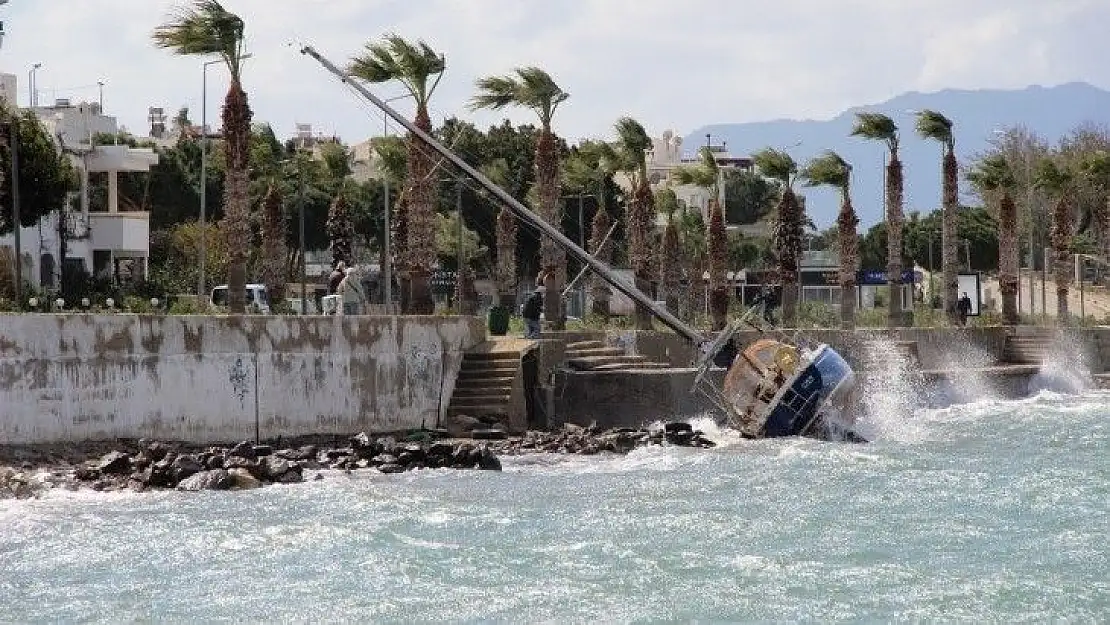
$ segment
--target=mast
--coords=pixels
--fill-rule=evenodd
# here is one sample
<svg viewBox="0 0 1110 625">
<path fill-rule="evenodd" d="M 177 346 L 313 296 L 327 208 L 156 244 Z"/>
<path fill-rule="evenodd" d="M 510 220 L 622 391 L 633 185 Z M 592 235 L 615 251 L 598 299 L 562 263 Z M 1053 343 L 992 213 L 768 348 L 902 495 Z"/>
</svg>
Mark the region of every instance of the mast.
<svg viewBox="0 0 1110 625">
<path fill-rule="evenodd" d="M 695 345 L 700 345 L 706 338 L 698 331 L 655 303 L 651 298 L 624 280 L 607 265 L 599 261 L 573 242 L 555 227 L 546 222 L 460 157 L 422 130 L 356 81 L 351 80 L 348 75 L 310 46 L 303 46 L 300 52 L 316 60 L 326 69 L 427 145 L 500 200 L 520 219 L 548 236 L 577 260 L 587 265 L 614 288 L 646 308 L 665 325 Z"/>
</svg>

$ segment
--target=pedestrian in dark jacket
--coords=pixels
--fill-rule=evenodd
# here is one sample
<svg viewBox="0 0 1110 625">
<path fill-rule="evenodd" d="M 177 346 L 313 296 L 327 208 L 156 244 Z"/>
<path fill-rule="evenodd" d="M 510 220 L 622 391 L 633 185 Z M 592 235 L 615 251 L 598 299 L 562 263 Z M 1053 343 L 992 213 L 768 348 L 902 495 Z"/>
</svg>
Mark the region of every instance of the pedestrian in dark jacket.
<svg viewBox="0 0 1110 625">
<path fill-rule="evenodd" d="M 522 311 L 525 327 L 525 333 L 524 337 L 528 339 L 536 339 L 540 338 L 540 318 L 543 307 L 543 300 L 545 289 L 543 285 L 537 287 L 535 291 L 530 294 L 523 305 Z"/>
</svg>

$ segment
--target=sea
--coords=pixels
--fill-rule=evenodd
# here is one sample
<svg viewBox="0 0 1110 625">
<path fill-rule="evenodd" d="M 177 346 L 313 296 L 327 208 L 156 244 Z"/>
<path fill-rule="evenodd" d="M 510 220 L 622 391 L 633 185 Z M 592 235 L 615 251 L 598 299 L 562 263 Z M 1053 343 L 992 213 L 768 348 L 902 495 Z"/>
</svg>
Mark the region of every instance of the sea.
<svg viewBox="0 0 1110 625">
<path fill-rule="evenodd" d="M 0 501 L 0 623 L 234 622 L 238 623 L 443 622 L 537 623 L 760 622 L 1110 622 L 1110 393 L 1048 381 L 1024 400 L 1007 401 L 982 393 L 969 403 L 916 407 L 899 388 L 871 388 L 874 400 L 861 426 L 873 440 L 865 445 L 801 439 L 747 441 L 707 419 L 694 423 L 719 444 L 711 450 L 653 446 L 622 456 L 575 457 L 551 455 L 505 458 L 503 472 L 428 470 L 399 475 L 325 472 L 319 481 L 241 492 L 114 494 L 54 490 L 37 499 Z"/>
</svg>

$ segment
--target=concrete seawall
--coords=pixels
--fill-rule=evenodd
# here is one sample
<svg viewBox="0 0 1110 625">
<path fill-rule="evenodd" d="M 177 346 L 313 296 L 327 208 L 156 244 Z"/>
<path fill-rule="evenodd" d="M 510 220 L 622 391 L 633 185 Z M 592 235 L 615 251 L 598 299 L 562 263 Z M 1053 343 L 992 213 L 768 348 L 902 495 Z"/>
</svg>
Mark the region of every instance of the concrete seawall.
<svg viewBox="0 0 1110 625">
<path fill-rule="evenodd" d="M 464 351 L 484 340 L 484 321 L 471 317 L 259 317 L 95 315 L 0 315 L 0 445 L 146 437 L 204 443 L 296 435 L 398 430 L 434 425 L 452 392 Z"/>
</svg>

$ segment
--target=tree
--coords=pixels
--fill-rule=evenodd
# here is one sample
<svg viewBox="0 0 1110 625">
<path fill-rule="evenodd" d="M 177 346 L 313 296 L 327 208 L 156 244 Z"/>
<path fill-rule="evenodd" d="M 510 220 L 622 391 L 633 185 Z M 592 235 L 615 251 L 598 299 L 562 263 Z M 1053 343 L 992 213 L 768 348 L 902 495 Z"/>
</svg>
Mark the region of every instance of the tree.
<svg viewBox="0 0 1110 625">
<path fill-rule="evenodd" d="M 1090 185 L 1096 189 L 1100 196 L 1095 213 L 1095 221 L 1097 225 L 1098 237 L 1101 243 L 1100 253 L 1104 260 L 1110 259 L 1110 151 L 1099 150 L 1084 156 L 1080 164 L 1080 172 Z"/>
<path fill-rule="evenodd" d="M 613 243 L 611 239 L 605 239 L 613 225 L 607 211 L 603 207 L 596 211 L 591 224 L 591 236 L 588 243 L 589 251 L 598 261 L 608 264 L 612 262 L 612 255 Z M 610 286 L 599 276 L 595 276 L 591 282 L 592 310 L 594 314 L 606 319 L 610 316 Z"/>
<path fill-rule="evenodd" d="M 347 208 L 347 203 L 341 192 L 335 198 L 331 204 L 328 215 L 327 226 L 333 265 L 343 262 L 351 267 L 355 261 L 352 252 L 352 244 L 353 230 Z"/>
<path fill-rule="evenodd" d="M 404 257 L 407 262 L 403 267 L 408 275 L 407 313 L 431 314 L 434 310 L 429 281 L 435 258 L 435 226 L 436 182 L 433 178 L 435 161 L 428 148 L 411 132 L 407 139 L 407 172 L 405 186 L 405 214 L 399 225 L 404 228 L 406 237 Z M 432 127 L 427 106 L 446 68 L 445 56 L 435 51 L 424 41 L 410 42 L 392 33 L 377 43 L 368 43 L 364 54 L 352 59 L 347 72 L 354 77 L 370 83 L 400 82 L 412 97 L 416 105 L 415 126 L 430 134 Z"/>
<path fill-rule="evenodd" d="M 958 203 L 958 165 L 954 152 L 953 122 L 940 113 L 932 110 L 924 110 L 917 113 L 916 129 L 919 136 L 925 139 L 937 141 L 943 145 L 944 151 L 942 162 L 942 288 L 944 308 L 951 322 L 956 320 L 956 305 L 958 297 L 956 230 Z"/>
<path fill-rule="evenodd" d="M 726 224 L 753 224 L 773 213 L 782 196 L 782 191 L 774 181 L 752 172 L 738 169 L 727 169 L 722 171 L 723 188 L 726 210 Z"/>
<path fill-rule="evenodd" d="M 1053 212 L 1051 239 L 1054 259 L 1053 265 L 1057 299 L 1057 319 L 1060 324 L 1066 324 L 1068 316 L 1068 295 L 1072 272 L 1070 246 L 1072 237 L 1071 192 L 1074 181 L 1074 174 L 1051 159 L 1044 159 L 1038 164 L 1035 180 L 1037 187 L 1047 193 L 1056 200 Z"/>
<path fill-rule="evenodd" d="M 230 263 L 228 267 L 229 309 L 232 314 L 243 314 L 245 310 L 247 249 L 242 242 L 250 240 L 248 163 L 252 113 L 241 83 L 242 58 L 245 24 L 240 17 L 228 11 L 216 0 L 196 0 L 189 8 L 179 9 L 167 23 L 156 28 L 153 35 L 155 45 L 182 55 L 218 55 L 228 67 L 231 80 L 222 111 L 222 119 L 226 165 L 225 208 L 226 234 L 229 238 Z"/>
<path fill-rule="evenodd" d="M 713 154 L 707 146 L 703 146 L 699 152 L 700 158 L 697 164 L 677 168 L 671 173 L 678 184 L 700 186 L 709 192 L 707 233 L 706 238 L 706 265 L 708 265 L 710 310 L 715 328 L 723 328 L 727 320 L 728 294 L 725 282 L 727 277 L 727 237 L 724 226 L 724 216 L 719 203 L 720 187 L 719 167 Z M 720 212 L 719 220 L 715 215 Z"/>
<path fill-rule="evenodd" d="M 590 221 L 590 236 L 587 246 L 588 252 L 600 261 L 607 264 L 612 263 L 613 245 L 612 240 L 604 240 L 613 226 L 608 213 L 608 184 L 620 166 L 620 158 L 614 146 L 602 141 L 586 140 L 571 150 L 569 157 L 564 161 L 563 174 L 565 191 L 569 194 L 577 194 L 581 197 L 593 197 L 596 205 L 592 219 L 583 211 L 583 222 Z M 599 275 L 593 275 L 589 281 L 592 299 L 592 313 L 607 319 L 610 314 L 610 293 L 608 284 Z M 587 227 L 585 222 L 578 227 Z"/>
<path fill-rule="evenodd" d="M 888 327 L 894 328 L 902 325 L 902 315 L 901 298 L 896 295 L 902 290 L 903 220 L 903 168 L 899 156 L 899 138 L 898 127 L 889 116 L 879 113 L 860 112 L 856 114 L 856 122 L 850 134 L 868 140 L 884 142 L 889 152 L 884 179 L 885 183 L 884 199 L 887 242 L 886 263 L 887 281 L 889 286 L 888 317 L 887 321 Z"/>
<path fill-rule="evenodd" d="M 855 317 L 855 308 L 859 245 L 857 232 L 858 218 L 852 206 L 850 194 L 851 165 L 834 152 L 830 151 L 810 161 L 801 174 L 807 186 L 830 186 L 840 190 L 841 204 L 837 220 L 838 231 L 837 236 L 840 260 L 839 274 L 841 321 L 845 329 L 854 329 Z"/>
<path fill-rule="evenodd" d="M 615 150 L 620 163 L 619 168 L 627 173 L 632 184 L 631 197 L 627 205 L 625 225 L 630 265 L 633 271 L 636 288 L 645 293 L 651 294 L 653 278 L 653 247 L 652 235 L 655 219 L 655 201 L 648 177 L 646 152 L 652 147 L 652 142 L 643 126 L 632 117 L 622 117 L 615 124 L 617 139 Z M 636 328 L 649 331 L 652 327 L 652 316 L 649 308 L 636 304 Z"/>
<path fill-rule="evenodd" d="M 482 78 L 477 81 L 478 92 L 471 100 L 470 108 L 500 110 L 511 105 L 530 109 L 540 117 L 541 129 L 535 150 L 536 185 L 540 217 L 558 229 L 562 220 L 559 198 L 559 160 L 555 138 L 552 132 L 552 123 L 557 107 L 569 98 L 569 94 L 561 89 L 548 73 L 537 67 L 521 67 L 514 70 L 512 74 Z M 565 311 L 561 293 L 566 283 L 566 252 L 545 236 L 541 241 L 541 264 L 548 296 L 544 298 L 545 318 L 551 322 L 555 330 L 565 329 Z"/>
<path fill-rule="evenodd" d="M 1019 323 L 1017 295 L 1018 287 L 1019 254 L 1017 236 L 1017 220 L 1016 207 L 1012 195 L 1016 182 L 1009 164 L 1004 156 L 997 154 L 982 158 L 966 178 L 985 196 L 994 196 L 998 197 L 999 251 L 999 280 L 1002 302 L 1003 322 L 1008 325 L 1015 325 Z"/>
<path fill-rule="evenodd" d="M 287 277 L 286 268 L 287 259 L 286 236 L 282 211 L 283 198 L 276 184 L 271 184 L 263 202 L 262 241 L 262 259 L 260 276 L 274 302 L 284 302 L 284 294 Z"/>
<path fill-rule="evenodd" d="M 12 202 L 10 173 L 12 168 L 10 143 L 12 128 L 16 128 L 18 135 L 18 176 L 20 196 L 20 223 L 22 227 L 34 226 L 44 217 L 65 207 L 68 194 L 77 190 L 77 180 L 75 172 L 66 156 L 60 153 L 46 130 L 33 112 L 27 111 L 13 119 L 9 110 L 0 110 L 0 124 L 13 124 L 3 129 L 0 144 L 0 208 L 0 235 L 11 233 L 14 228 L 10 212 Z"/>
<path fill-rule="evenodd" d="M 795 324 L 798 298 L 799 266 L 801 258 L 805 224 L 805 212 L 793 189 L 798 170 L 797 164 L 787 152 L 766 147 L 752 156 L 753 162 L 761 175 L 779 182 L 782 188 L 772 233 L 772 243 L 778 262 L 779 277 L 782 284 L 782 324 L 788 328 Z"/>
</svg>

